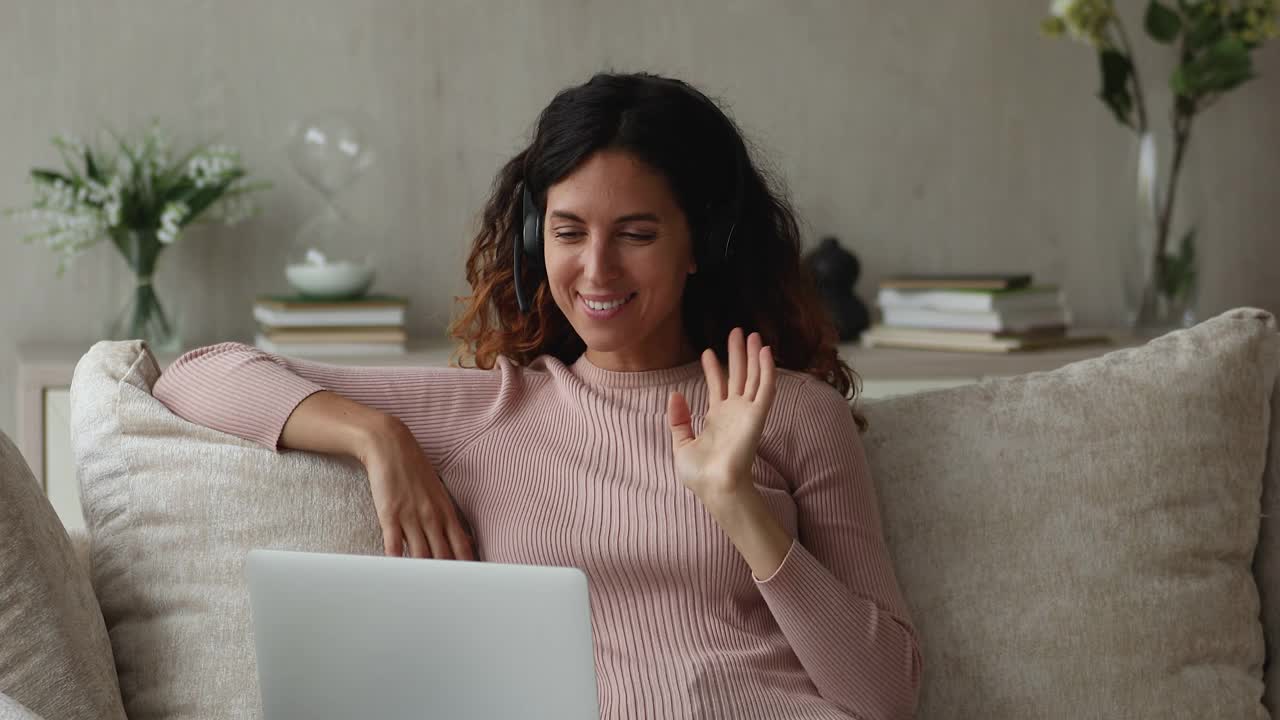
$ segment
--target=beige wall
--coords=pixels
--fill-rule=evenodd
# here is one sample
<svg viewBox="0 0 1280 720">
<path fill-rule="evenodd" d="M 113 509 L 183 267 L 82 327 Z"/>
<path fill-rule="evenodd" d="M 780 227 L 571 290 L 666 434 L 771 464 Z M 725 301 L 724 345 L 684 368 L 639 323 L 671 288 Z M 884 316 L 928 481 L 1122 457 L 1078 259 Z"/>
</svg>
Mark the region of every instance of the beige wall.
<svg viewBox="0 0 1280 720">
<path fill-rule="evenodd" d="M 805 223 L 808 243 L 833 232 L 861 254 L 866 272 L 858 291 L 868 297 L 879 275 L 900 271 L 1027 270 L 1065 286 L 1081 324 L 1116 324 L 1122 317 L 1114 269 L 1130 218 L 1124 197 L 1130 140 L 1096 100 L 1096 61 L 1085 47 L 1039 37 L 1037 26 L 1047 2 L 1020 0 L 774 2 L 525 0 L 493 1 L 147 0 L 0 0 L 0 208 L 27 203 L 26 168 L 56 161 L 48 136 L 63 129 L 86 137 L 105 124 L 132 129 L 157 114 L 181 145 L 213 136 L 241 148 L 255 173 L 276 182 L 264 215 L 236 230 L 193 233 L 162 260 L 159 290 L 183 308 L 189 340 L 198 344 L 251 335 L 250 298 L 259 291 L 282 289 L 281 268 L 286 239 L 318 203 L 285 162 L 282 147 L 290 121 L 321 107 L 360 107 L 374 119 L 382 160 L 351 194 L 349 208 L 372 229 L 381 290 L 411 295 L 415 333 L 439 332 L 451 312 L 451 297 L 465 291 L 461 270 L 465 249 L 494 171 L 524 140 L 538 111 L 555 91 L 602 68 L 647 69 L 682 76 L 723 99 L 786 182 Z M 1262 77 L 1215 107 L 1200 125 L 1203 199 L 1213 218 L 1204 246 L 1204 314 L 1247 303 L 1280 311 L 1280 139 L 1280 49 L 1280 42 L 1258 56 Z M 0 428 L 12 433 L 16 345 L 33 340 L 92 342 L 129 287 L 126 269 L 107 244 L 90 252 L 60 280 L 47 250 L 17 243 L 22 226 L 0 222 L 0 276 L 7 301 L 0 306 Z M 1141 2 L 1122 0 L 1136 16 Z"/>
</svg>

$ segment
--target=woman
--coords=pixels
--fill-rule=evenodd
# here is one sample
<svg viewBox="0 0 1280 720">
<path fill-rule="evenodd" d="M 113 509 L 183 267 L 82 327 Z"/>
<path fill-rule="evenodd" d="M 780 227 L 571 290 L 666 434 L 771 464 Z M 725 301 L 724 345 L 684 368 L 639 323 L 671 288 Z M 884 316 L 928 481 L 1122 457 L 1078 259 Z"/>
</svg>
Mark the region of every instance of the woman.
<svg viewBox="0 0 1280 720">
<path fill-rule="evenodd" d="M 735 125 L 710 100 L 682 82 L 650 75 L 601 75 L 558 94 L 542 113 L 532 143 L 499 172 L 466 268 L 473 294 L 451 328 L 478 368 L 350 368 L 293 360 L 231 342 L 191 351 L 170 366 L 155 386 L 155 396 L 183 417 L 266 445 L 346 455 L 361 461 L 367 472 L 388 555 L 461 559 L 519 563 L 576 566 L 588 574 L 602 715 L 608 718 L 908 718 L 916 705 L 922 667 L 917 641 L 887 553 L 855 416 L 848 409 L 855 377 L 836 356 L 834 333 L 800 267 L 798 223 L 755 166 Z"/>
</svg>

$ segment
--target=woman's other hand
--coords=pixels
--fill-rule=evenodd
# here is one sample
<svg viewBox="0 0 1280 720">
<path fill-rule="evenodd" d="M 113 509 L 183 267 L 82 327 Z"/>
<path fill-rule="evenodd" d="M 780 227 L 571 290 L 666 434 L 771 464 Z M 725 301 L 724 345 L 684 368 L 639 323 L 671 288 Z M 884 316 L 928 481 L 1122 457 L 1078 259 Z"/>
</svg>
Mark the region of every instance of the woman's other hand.
<svg viewBox="0 0 1280 720">
<path fill-rule="evenodd" d="M 442 559 L 475 560 L 474 542 L 455 503 L 408 428 L 396 418 L 385 415 L 385 422 L 369 434 L 362 451 L 357 456 L 366 469 L 387 555 Z"/>
</svg>

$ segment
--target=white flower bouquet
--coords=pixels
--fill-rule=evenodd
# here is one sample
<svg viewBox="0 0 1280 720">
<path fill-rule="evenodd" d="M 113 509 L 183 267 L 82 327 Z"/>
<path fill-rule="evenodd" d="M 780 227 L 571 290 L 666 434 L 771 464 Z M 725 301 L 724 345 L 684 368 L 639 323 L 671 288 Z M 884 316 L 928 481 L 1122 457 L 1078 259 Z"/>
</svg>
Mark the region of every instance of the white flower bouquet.
<svg viewBox="0 0 1280 720">
<path fill-rule="evenodd" d="M 180 344 L 174 324 L 164 311 L 150 283 L 161 251 L 181 238 L 185 227 L 207 219 L 235 225 L 259 210 L 248 195 L 271 186 L 265 182 L 249 183 L 237 151 L 223 145 L 202 145 L 171 162 L 169 140 L 154 121 L 141 139 L 132 143 L 110 132 L 116 148 L 115 152 L 92 148 L 76 139 L 58 135 L 52 141 L 64 160 L 65 170 L 35 168 L 29 173 L 36 197 L 31 207 L 10 210 L 5 214 L 29 220 L 37 229 L 22 237 L 25 242 L 41 242 L 59 255 L 58 274 L 62 274 L 69 262 L 105 238 L 111 239 L 137 278 L 136 292 L 108 334 L 115 338 L 143 338 L 164 349 Z"/>
</svg>

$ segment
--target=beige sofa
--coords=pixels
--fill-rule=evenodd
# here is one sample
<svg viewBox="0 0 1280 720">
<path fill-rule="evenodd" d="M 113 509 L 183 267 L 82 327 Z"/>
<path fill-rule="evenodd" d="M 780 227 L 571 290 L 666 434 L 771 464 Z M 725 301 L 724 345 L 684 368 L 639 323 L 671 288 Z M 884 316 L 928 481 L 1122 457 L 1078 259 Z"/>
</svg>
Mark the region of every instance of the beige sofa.
<svg viewBox="0 0 1280 720">
<path fill-rule="evenodd" d="M 1280 673 L 1265 659 L 1280 647 L 1280 562 L 1274 516 L 1280 475 L 1279 336 L 1271 314 L 1246 307 L 1130 349 L 1056 370 L 865 404 L 872 430 L 864 436 L 890 548 L 922 639 L 926 667 L 919 718 L 1266 718 L 1280 696 Z M 72 390 L 73 440 L 89 532 L 78 556 L 10 442 L 0 446 L 0 717 L 70 718 L 255 718 L 260 712 L 243 568 L 245 553 L 255 547 L 377 554 L 381 545 L 366 482 L 358 465 L 306 453 L 275 453 L 214 431 L 190 425 L 171 414 L 149 394 L 159 370 L 141 342 L 99 343 L 79 362 Z"/>
</svg>

